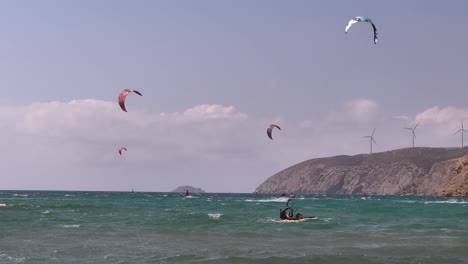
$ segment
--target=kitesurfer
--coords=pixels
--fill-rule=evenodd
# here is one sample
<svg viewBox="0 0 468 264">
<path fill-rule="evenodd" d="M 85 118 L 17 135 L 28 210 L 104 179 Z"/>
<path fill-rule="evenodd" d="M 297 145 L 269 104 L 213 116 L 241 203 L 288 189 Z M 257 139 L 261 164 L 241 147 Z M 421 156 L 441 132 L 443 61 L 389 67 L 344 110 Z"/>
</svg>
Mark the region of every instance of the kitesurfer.
<svg viewBox="0 0 468 264">
<path fill-rule="evenodd" d="M 185 196 L 189 196 L 190 195 L 188 190 L 186 190 L 185 195 Z"/>
<path fill-rule="evenodd" d="M 281 209 L 280 210 L 280 219 L 283 220 L 291 220 L 291 219 L 293 215 L 293 209 L 289 206 L 285 207 L 287 208 Z"/>
<path fill-rule="evenodd" d="M 295 217 L 294 214 L 294 210 L 289 204 L 289 202 L 293 201 L 295 199 L 295 195 L 291 192 L 292 196 L 293 197 L 289 198 L 286 204 L 286 208 L 282 209 L 280 209 L 280 219 L 283 220 L 299 220 L 304 218 L 304 216 L 300 213 L 296 213 Z"/>
<path fill-rule="evenodd" d="M 293 209 L 289 206 L 285 207 L 287 208 L 281 209 L 280 210 L 280 219 L 283 220 L 299 220 L 304 218 L 304 216 L 300 213 L 296 213 L 295 217 L 294 214 L 294 209 Z"/>
</svg>

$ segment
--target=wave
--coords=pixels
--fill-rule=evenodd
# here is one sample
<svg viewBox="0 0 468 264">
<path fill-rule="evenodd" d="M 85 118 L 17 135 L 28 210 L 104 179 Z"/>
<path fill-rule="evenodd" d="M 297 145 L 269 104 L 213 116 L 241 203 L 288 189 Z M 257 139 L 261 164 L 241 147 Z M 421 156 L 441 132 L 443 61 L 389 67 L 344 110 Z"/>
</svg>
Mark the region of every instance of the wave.
<svg viewBox="0 0 468 264">
<path fill-rule="evenodd" d="M 1 202 L 0 207 L 6 207 L 6 204 L 2 203 Z"/>
<path fill-rule="evenodd" d="M 77 224 L 73 224 L 71 225 L 62 225 L 62 227 L 67 228 L 78 228 L 81 226 Z"/>
<path fill-rule="evenodd" d="M 307 221 L 317 219 L 315 218 L 306 218 L 298 220 L 288 220 L 274 219 L 270 218 L 266 221 L 270 222 L 279 223 L 299 223 Z"/>
<path fill-rule="evenodd" d="M 224 214 L 218 213 L 208 213 L 208 217 L 211 219 L 218 219 Z"/>
<path fill-rule="evenodd" d="M 262 199 L 257 200 L 253 199 L 247 199 L 244 201 L 249 202 L 286 202 L 291 198 L 287 197 L 276 197 L 278 198 Z"/>
<path fill-rule="evenodd" d="M 3 260 L 1 259 L 17 262 L 23 262 L 25 261 L 25 257 L 16 258 L 0 252 L 0 260 Z"/>
<path fill-rule="evenodd" d="M 463 200 L 459 201 L 458 199 L 452 198 L 444 201 L 425 201 L 424 204 L 468 204 L 468 202 Z"/>
</svg>

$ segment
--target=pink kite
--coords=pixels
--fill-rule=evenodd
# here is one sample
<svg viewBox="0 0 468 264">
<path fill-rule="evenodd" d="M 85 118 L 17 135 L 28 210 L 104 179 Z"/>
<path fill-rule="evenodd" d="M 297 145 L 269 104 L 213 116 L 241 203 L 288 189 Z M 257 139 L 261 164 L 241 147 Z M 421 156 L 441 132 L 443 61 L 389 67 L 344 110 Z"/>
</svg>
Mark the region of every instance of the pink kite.
<svg viewBox="0 0 468 264">
<path fill-rule="evenodd" d="M 119 94 L 118 99 L 118 101 L 120 106 L 123 111 L 127 112 L 127 111 L 125 107 L 125 99 L 128 94 L 132 92 L 134 92 L 139 95 L 142 96 L 142 95 L 139 91 L 130 89 L 125 89 Z"/>
<path fill-rule="evenodd" d="M 122 154 L 122 150 L 128 151 L 127 150 L 125 147 L 120 147 L 118 151 L 121 156 Z"/>
</svg>

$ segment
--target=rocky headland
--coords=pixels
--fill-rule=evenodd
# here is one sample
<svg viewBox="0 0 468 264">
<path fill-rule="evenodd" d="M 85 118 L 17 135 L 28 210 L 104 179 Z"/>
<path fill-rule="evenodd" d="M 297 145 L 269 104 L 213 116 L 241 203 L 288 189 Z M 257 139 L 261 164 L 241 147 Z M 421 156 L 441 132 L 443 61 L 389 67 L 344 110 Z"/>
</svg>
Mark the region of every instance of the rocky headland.
<svg viewBox="0 0 468 264">
<path fill-rule="evenodd" d="M 292 166 L 270 177 L 255 189 L 257 193 L 290 193 L 331 194 L 353 194 L 360 195 L 364 194 L 393 195 L 444 196 L 468 196 L 468 147 L 463 148 L 407 148 L 378 153 L 349 156 L 343 155 L 334 157 L 311 159 Z"/>
</svg>

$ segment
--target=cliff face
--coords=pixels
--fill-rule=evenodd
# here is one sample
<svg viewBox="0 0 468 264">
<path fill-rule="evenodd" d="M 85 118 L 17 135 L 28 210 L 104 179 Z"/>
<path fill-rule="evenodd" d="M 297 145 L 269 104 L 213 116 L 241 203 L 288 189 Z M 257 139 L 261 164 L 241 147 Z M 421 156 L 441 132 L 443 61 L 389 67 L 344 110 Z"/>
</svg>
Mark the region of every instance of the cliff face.
<svg viewBox="0 0 468 264">
<path fill-rule="evenodd" d="M 468 147 L 466 148 L 411 148 L 371 154 L 362 154 L 354 156 L 340 156 L 308 160 L 288 168 L 270 177 L 255 190 L 260 193 L 290 193 L 339 194 L 363 194 L 406 195 L 451 196 L 468 196 Z"/>
</svg>

